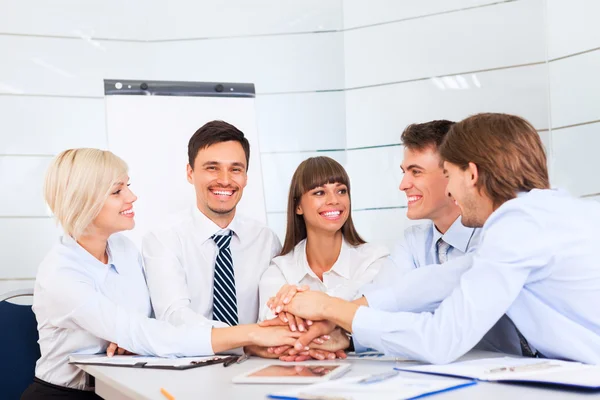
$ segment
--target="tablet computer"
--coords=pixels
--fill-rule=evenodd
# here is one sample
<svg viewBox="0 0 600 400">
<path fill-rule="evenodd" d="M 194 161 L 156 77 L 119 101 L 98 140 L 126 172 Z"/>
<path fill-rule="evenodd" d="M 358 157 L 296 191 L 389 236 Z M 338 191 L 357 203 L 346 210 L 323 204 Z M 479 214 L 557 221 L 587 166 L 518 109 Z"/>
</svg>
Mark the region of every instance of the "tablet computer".
<svg viewBox="0 0 600 400">
<path fill-rule="evenodd" d="M 286 383 L 295 384 L 307 384 L 325 381 L 331 379 L 341 376 L 350 369 L 351 364 L 331 363 L 324 362 L 318 363 L 292 362 L 281 362 L 279 363 L 271 363 L 249 371 L 233 378 L 233 383 L 269 383 L 282 384 Z"/>
</svg>

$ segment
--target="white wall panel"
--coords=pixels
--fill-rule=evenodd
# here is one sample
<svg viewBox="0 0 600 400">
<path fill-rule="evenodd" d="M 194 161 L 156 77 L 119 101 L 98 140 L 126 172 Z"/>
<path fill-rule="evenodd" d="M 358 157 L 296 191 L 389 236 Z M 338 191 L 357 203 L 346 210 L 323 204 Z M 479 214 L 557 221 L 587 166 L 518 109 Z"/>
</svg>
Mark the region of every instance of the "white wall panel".
<svg viewBox="0 0 600 400">
<path fill-rule="evenodd" d="M 552 131 L 554 159 L 554 164 L 552 185 L 566 189 L 574 195 L 579 196 L 600 193 L 600 181 L 597 176 L 600 169 L 600 159 L 597 155 L 600 144 L 600 123 L 562 129 Z"/>
<path fill-rule="evenodd" d="M 343 50 L 341 33 L 320 33 L 283 36 L 251 37 L 227 39 L 182 41 L 154 43 L 150 44 L 150 64 L 155 74 L 163 80 L 247 82 L 255 83 L 257 93 L 276 93 L 294 91 L 309 91 L 329 89 L 340 89 L 343 85 Z"/>
<path fill-rule="evenodd" d="M 2 194 L 0 197 L 0 216 L 47 216 L 48 214 L 43 198 L 43 184 L 46 171 L 52 159 L 51 157 L 30 157 L 0 156 L 0 187 L 2 187 Z"/>
<path fill-rule="evenodd" d="M 548 87 L 547 74 L 548 68 L 545 64 L 482 73 L 466 74 L 406 83 L 365 88 L 346 92 L 346 110 L 347 144 L 349 148 L 397 143 L 404 128 L 410 124 L 430 121 L 436 119 L 460 120 L 478 112 L 501 112 L 519 115 L 527 119 L 538 129 L 548 128 L 549 119 L 548 110 Z"/>
<path fill-rule="evenodd" d="M 397 146 L 380 148 L 353 150 L 347 152 L 347 170 L 350 177 L 352 188 L 352 208 L 357 209 L 381 207 L 393 207 L 406 205 L 406 196 L 398 189 L 402 178 L 400 167 L 403 157 L 403 147 Z"/>
<path fill-rule="evenodd" d="M 143 2 L 132 0 L 88 0 L 84 1 L 74 0 L 0 0 L 0 32 L 17 34 L 84 37 L 84 38 L 95 37 L 117 39 L 125 39 L 144 40 L 147 35 L 146 29 L 148 16 L 144 14 L 144 10 L 148 10 L 148 2 Z"/>
<path fill-rule="evenodd" d="M 356 87 L 479 70 L 545 61 L 545 50 L 543 0 L 531 0 L 499 4 L 494 6 L 474 9 L 363 29 L 347 31 L 344 35 L 346 87 Z"/>
<path fill-rule="evenodd" d="M 345 92 L 326 92 L 316 93 L 285 94 L 279 95 L 257 95 L 256 106 L 261 152 L 304 151 L 322 149 L 343 149 L 346 145 L 345 116 Z"/>
<path fill-rule="evenodd" d="M 54 220 L 50 218 L 0 218 L 0 257 L 2 261 L 0 264 L 0 278 L 4 279 L 27 278 L 34 278 L 39 265 L 53 245 L 58 241 L 58 237 L 62 234 L 60 229 L 56 227 Z"/>
<path fill-rule="evenodd" d="M 0 109 L 2 113 L 0 120 L 0 154 L 55 154 L 68 148 L 85 147 L 106 148 L 106 140 L 104 104 L 104 99 L 17 96 L 0 96 Z"/>
<path fill-rule="evenodd" d="M 352 217 L 358 232 L 366 241 L 386 245 L 391 252 L 395 244 L 402 240 L 404 230 L 408 227 L 415 224 L 423 223 L 423 220 L 416 221 L 412 221 L 407 218 L 405 208 L 397 209 L 372 210 L 362 211 L 354 211 Z"/>
<path fill-rule="evenodd" d="M 151 79 L 147 74 L 150 68 L 145 57 L 147 44 L 124 42 L 90 41 L 71 39 L 28 37 L 0 36 L 0 53 L 4 54 L 0 69 L 0 93 L 81 96 L 104 96 L 103 79 L 121 77 Z"/>
<path fill-rule="evenodd" d="M 598 24 L 598 15 L 600 15 L 600 2 L 596 0 L 547 0 L 548 30 L 548 57 L 552 59 L 587 50 L 600 47 L 600 24 Z"/>
<path fill-rule="evenodd" d="M 344 28 L 347 29 L 368 25 L 377 24 L 409 18 L 416 18 L 432 14 L 445 12 L 496 3 L 499 0 L 455 0 L 433 1 L 411 0 L 372 0 L 368 1 L 360 0 L 343 0 L 343 8 Z"/>
<path fill-rule="evenodd" d="M 153 40 L 196 38 L 293 33 L 302 32 L 311 32 L 341 29 L 341 0 L 305 0 L 301 1 L 291 0 L 230 0 L 226 2 L 172 0 L 167 2 L 161 1 L 154 1 L 150 8 L 151 17 L 148 28 L 148 39 Z"/>
<path fill-rule="evenodd" d="M 600 67 L 600 50 L 556 61 L 550 63 L 550 83 L 552 127 L 558 127 L 592 121 L 600 119 L 600 79 L 599 75 Z"/>
</svg>

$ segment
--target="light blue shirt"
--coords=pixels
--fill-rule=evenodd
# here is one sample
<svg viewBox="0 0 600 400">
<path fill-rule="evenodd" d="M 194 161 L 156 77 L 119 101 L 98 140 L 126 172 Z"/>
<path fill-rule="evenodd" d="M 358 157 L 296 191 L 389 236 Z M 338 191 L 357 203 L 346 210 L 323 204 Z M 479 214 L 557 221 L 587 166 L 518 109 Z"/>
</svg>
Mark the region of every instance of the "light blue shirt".
<svg viewBox="0 0 600 400">
<path fill-rule="evenodd" d="M 595 364 L 600 364 L 600 258 L 598 254 L 597 227 L 600 223 L 600 203 L 573 198 L 564 192 L 552 190 L 533 190 L 503 204 L 488 218 L 481 231 L 481 242 L 473 257 L 473 266 L 463 274 L 459 285 L 433 313 L 389 312 L 361 306 L 355 316 L 352 326 L 355 338 L 364 346 L 375 348 L 388 354 L 436 363 L 452 362 L 475 346 L 488 330 L 506 313 L 531 344 L 547 357 L 572 360 Z"/>
<path fill-rule="evenodd" d="M 396 245 L 387 262 L 371 284 L 364 286 L 361 290 L 363 295 L 367 298 L 370 307 L 381 310 L 390 311 L 408 311 L 417 312 L 434 310 L 452 291 L 459 283 L 461 275 L 472 266 L 472 254 L 477 248 L 480 238 L 480 229 L 464 227 L 459 216 L 446 232 L 442 235 L 431 221 L 410 227 L 405 230 L 403 239 Z M 441 238 L 450 245 L 447 255 L 448 261 L 443 264 L 438 264 L 436 241 Z"/>
<path fill-rule="evenodd" d="M 69 354 L 93 354 L 105 352 L 109 342 L 117 343 L 121 347 L 138 354 L 164 356 L 205 355 L 212 354 L 211 339 L 211 327 L 195 325 L 175 327 L 167 323 L 149 318 L 152 310 L 140 255 L 133 243 L 122 235 L 114 234 L 108 240 L 108 263 L 104 264 L 90 254 L 68 235 L 63 236 L 41 263 L 35 282 L 33 308 L 38 324 L 41 358 L 37 361 L 35 374 L 40 379 L 58 385 L 81 389 L 88 389 L 83 371 L 68 362 Z"/>
</svg>

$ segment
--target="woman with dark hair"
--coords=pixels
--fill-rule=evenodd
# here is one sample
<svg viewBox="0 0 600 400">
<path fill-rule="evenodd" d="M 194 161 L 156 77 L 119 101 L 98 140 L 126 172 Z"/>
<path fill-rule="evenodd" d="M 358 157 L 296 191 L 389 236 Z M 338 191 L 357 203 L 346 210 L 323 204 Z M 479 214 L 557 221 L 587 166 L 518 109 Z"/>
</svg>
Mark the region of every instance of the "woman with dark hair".
<svg viewBox="0 0 600 400">
<path fill-rule="evenodd" d="M 298 287 L 325 292 L 330 295 L 348 300 L 352 300 L 357 297 L 359 288 L 373 279 L 385 261 L 389 253 L 385 247 L 366 243 L 355 230 L 351 215 L 350 184 L 348 176 L 342 165 L 330 158 L 321 156 L 307 159 L 300 164 L 293 175 L 288 198 L 286 236 L 281 254 L 273 259 L 270 266 L 262 276 L 259 286 L 260 304 L 260 320 L 271 319 L 278 313 L 282 322 L 289 324 L 290 330 L 303 332 L 308 329 L 307 322 L 290 314 L 271 309 L 273 298 L 285 296 L 290 289 Z"/>
</svg>

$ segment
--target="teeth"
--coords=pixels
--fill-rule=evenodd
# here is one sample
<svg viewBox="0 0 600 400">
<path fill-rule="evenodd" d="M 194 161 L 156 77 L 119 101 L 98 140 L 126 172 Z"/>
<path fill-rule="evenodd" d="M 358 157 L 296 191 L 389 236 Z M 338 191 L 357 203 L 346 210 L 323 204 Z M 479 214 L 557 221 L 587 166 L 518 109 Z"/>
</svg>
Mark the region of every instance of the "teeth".
<svg viewBox="0 0 600 400">
<path fill-rule="evenodd" d="M 234 193 L 231 191 L 222 191 L 214 190 L 213 193 L 217 195 L 223 195 L 230 196 Z"/>
<path fill-rule="evenodd" d="M 133 213 L 133 209 L 129 209 L 131 210 L 128 210 L 120 212 L 120 214 L 124 215 L 128 215 Z"/>
<path fill-rule="evenodd" d="M 326 212 L 322 213 L 322 215 L 327 216 L 337 216 L 341 214 L 341 212 L 339 211 L 329 211 L 331 212 Z"/>
<path fill-rule="evenodd" d="M 418 196 L 409 196 L 408 199 L 409 203 L 410 202 L 416 201 L 421 198 Z"/>
</svg>

